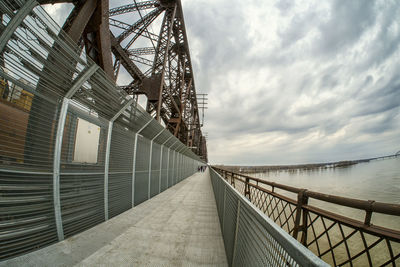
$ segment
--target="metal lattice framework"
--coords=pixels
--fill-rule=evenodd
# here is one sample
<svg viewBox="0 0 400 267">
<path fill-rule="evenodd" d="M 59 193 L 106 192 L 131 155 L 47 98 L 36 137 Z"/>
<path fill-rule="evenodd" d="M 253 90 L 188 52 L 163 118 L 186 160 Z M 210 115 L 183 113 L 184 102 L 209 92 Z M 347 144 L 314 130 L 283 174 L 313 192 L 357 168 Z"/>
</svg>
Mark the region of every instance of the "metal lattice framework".
<svg viewBox="0 0 400 267">
<path fill-rule="evenodd" d="M 400 214 L 400 205 L 353 199 L 330 195 L 270 182 L 221 169 L 215 168 L 231 185 L 284 230 L 295 238 L 319 257 L 333 266 L 397 266 L 400 262 L 400 231 L 393 229 L 389 229 L 371 224 L 371 218 L 374 213 L 381 213 L 396 219 Z M 365 218 L 364 222 L 340 215 L 309 204 L 310 200 L 318 200 L 360 210 L 365 212 Z M 298 198 L 287 197 L 293 195 Z"/>
<path fill-rule="evenodd" d="M 69 2 L 75 4 L 63 27 L 72 40 L 81 46 L 89 57 L 103 69 L 110 77 L 116 81 L 122 76 L 129 74 L 130 82 L 121 86 L 128 94 L 135 95 L 144 94 L 147 98 L 146 110 L 180 140 L 207 162 L 206 140 L 202 134 L 191 61 L 182 8 L 181 0 L 167 0 L 137 1 L 133 3 L 109 9 L 109 0 L 41 0 L 40 4 Z M 20 9 L 17 2 L 14 9 Z"/>
</svg>

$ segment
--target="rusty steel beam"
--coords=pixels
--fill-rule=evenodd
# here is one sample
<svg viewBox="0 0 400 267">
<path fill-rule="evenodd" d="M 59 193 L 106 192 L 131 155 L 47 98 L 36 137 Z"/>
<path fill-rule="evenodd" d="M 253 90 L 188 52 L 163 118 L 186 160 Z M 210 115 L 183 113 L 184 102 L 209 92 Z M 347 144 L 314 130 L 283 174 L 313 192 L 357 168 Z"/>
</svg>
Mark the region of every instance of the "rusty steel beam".
<svg viewBox="0 0 400 267">
<path fill-rule="evenodd" d="M 121 73 L 121 65 L 131 77 L 131 81 L 120 87 L 130 94 L 144 94 L 147 98 L 146 110 L 159 121 L 164 123 L 166 128 L 185 144 L 191 147 L 194 152 L 207 161 L 206 140 L 202 134 L 200 122 L 199 109 L 197 102 L 195 82 L 193 78 L 193 72 L 182 7 L 180 0 L 162 0 L 134 1 L 134 3 L 109 9 L 109 0 L 56 0 L 52 1 L 40 1 L 41 4 L 69 2 L 75 5 L 64 25 L 63 29 L 72 39 L 86 51 L 86 55 L 96 62 L 109 76 L 116 80 Z M 128 20 L 131 13 L 135 20 Z"/>
<path fill-rule="evenodd" d="M 85 2 L 81 1 L 77 3 L 64 24 L 63 29 L 71 38 L 75 43 L 79 43 L 78 42 L 82 36 L 86 26 L 91 18 L 97 6 L 98 2 L 97 0 L 88 0 Z"/>
<path fill-rule="evenodd" d="M 121 46 L 115 37 L 111 34 L 110 35 L 112 51 L 117 59 L 121 61 L 121 63 L 132 77 L 136 80 L 138 80 L 142 81 L 145 77 L 143 73 L 141 71 L 130 59 L 128 54 L 127 53 Z"/>
<path fill-rule="evenodd" d="M 154 0 L 152 1 L 147 1 L 139 2 L 136 4 L 131 4 L 118 7 L 110 9 L 109 11 L 109 15 L 110 17 L 136 11 L 141 10 L 157 7 L 159 6 L 159 1 Z"/>
<path fill-rule="evenodd" d="M 162 12 L 164 10 L 161 8 L 157 8 L 149 13 L 141 19 L 135 23 L 131 25 L 126 30 L 116 37 L 118 42 L 120 43 L 121 42 L 125 39 L 131 34 L 136 31 L 139 30 L 140 33 L 144 31 Z"/>
<path fill-rule="evenodd" d="M 75 6 L 64 24 L 63 28 L 75 43 L 79 43 L 82 38 L 87 55 L 95 62 L 113 79 L 115 79 L 111 52 L 111 45 L 108 14 L 109 8 L 109 4 L 108 0 L 89 0 L 85 1 L 82 0 L 74 2 Z"/>
</svg>

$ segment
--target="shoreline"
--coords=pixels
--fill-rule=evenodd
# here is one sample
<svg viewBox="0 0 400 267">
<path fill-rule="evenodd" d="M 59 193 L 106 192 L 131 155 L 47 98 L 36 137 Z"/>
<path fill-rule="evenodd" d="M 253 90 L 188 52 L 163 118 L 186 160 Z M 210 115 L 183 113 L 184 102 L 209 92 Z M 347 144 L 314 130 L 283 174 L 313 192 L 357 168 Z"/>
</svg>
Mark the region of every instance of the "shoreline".
<svg viewBox="0 0 400 267">
<path fill-rule="evenodd" d="M 293 170 L 311 170 L 323 168 L 325 169 L 330 168 L 343 168 L 347 167 L 361 163 L 369 162 L 373 160 L 385 159 L 399 157 L 398 153 L 397 154 L 379 157 L 365 159 L 353 160 L 349 160 L 333 162 L 321 163 L 300 164 L 290 165 L 263 165 L 259 166 L 243 165 L 220 165 L 222 164 L 214 165 L 218 168 L 226 169 L 234 172 L 243 173 L 255 173 L 272 171 Z"/>
</svg>

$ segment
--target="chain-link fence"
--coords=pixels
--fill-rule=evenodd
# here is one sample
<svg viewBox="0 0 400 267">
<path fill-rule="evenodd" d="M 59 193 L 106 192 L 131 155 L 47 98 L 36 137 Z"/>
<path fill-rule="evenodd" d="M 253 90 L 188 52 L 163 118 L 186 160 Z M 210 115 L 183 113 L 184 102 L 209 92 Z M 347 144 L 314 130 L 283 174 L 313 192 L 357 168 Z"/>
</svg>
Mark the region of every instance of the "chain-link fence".
<svg viewBox="0 0 400 267">
<path fill-rule="evenodd" d="M 196 172 L 201 159 L 153 118 L 111 80 L 68 37 L 40 6 L 34 0 L 20 1 L 2 0 L 0 4 L 2 19 L 0 26 L 0 242 L 0 260 L 16 256 L 64 239 L 107 220 L 158 194 Z"/>
<path fill-rule="evenodd" d="M 230 266 L 329 266 L 287 233 L 277 225 L 269 218 L 254 206 L 251 202 L 238 192 L 219 175 L 214 169 L 210 168 L 210 174 L 218 211 L 227 259 Z"/>
</svg>

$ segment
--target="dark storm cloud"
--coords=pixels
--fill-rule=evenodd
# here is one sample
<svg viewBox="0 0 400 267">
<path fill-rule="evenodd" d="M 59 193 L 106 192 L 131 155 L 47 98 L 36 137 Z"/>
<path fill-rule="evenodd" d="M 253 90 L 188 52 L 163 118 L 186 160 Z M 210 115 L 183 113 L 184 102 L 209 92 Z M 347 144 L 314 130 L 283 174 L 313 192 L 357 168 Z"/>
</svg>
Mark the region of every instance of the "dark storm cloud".
<svg viewBox="0 0 400 267">
<path fill-rule="evenodd" d="M 334 54 L 358 41 L 365 31 L 375 23 L 376 15 L 377 14 L 375 8 L 377 4 L 373 1 L 366 4 L 366 2 L 361 0 L 354 0 L 350 1 L 342 0 L 331 1 L 330 9 L 331 13 L 327 22 L 322 22 L 318 27 L 320 34 L 319 42 L 316 43 L 317 49 L 322 55 L 331 57 Z"/>
</svg>

